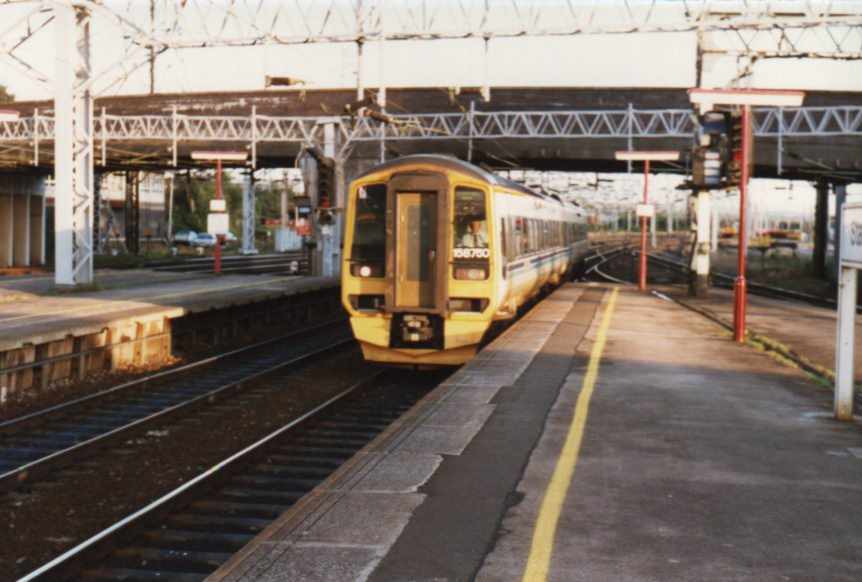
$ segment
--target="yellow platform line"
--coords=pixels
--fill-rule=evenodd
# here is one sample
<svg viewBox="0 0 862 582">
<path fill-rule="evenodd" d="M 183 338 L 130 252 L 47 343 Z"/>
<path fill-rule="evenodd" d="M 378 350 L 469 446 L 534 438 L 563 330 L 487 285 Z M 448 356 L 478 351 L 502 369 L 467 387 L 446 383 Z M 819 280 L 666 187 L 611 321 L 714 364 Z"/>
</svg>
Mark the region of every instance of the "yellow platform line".
<svg viewBox="0 0 862 582">
<path fill-rule="evenodd" d="M 575 412 L 565 442 L 549 484 L 544 495 L 532 540 L 529 558 L 522 578 L 523 582 L 545 582 L 548 576 L 558 522 L 577 463 L 587 419 L 590 402 L 594 390 L 610 324 L 619 289 L 614 287 L 604 312 L 590 356 L 587 370 L 576 405 Z"/>
</svg>

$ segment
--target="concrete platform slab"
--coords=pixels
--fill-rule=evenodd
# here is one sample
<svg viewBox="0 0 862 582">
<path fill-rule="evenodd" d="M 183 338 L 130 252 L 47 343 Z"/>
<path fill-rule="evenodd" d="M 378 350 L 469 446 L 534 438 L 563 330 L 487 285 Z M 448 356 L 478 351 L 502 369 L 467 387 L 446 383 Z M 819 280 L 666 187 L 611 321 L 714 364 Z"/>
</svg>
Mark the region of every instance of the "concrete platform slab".
<svg viewBox="0 0 862 582">
<path fill-rule="evenodd" d="M 213 575 L 208 580 L 241 581 L 259 580 L 263 566 L 274 569 L 272 553 L 265 552 L 263 544 L 299 545 L 309 541 L 307 534 L 319 523 L 331 524 L 318 528 L 318 542 L 332 545 L 334 554 L 351 563 L 327 566 L 337 571 L 360 573 L 342 580 L 365 580 L 396 541 L 425 502 L 429 483 L 446 459 L 458 458 L 495 410 L 492 400 L 520 377 L 560 323 L 552 323 L 556 313 L 569 311 L 584 290 L 570 286 L 534 309 L 518 327 L 510 329 L 493 343 L 494 350 L 484 352 L 469 365 L 456 372 L 401 420 L 296 507 L 286 513 L 254 542 Z M 333 549 L 349 543 L 368 545 L 370 539 L 374 546 L 374 558 L 368 563 L 368 552 L 358 556 L 338 553 Z M 294 558 L 292 553 L 282 553 L 276 562 L 288 562 Z M 351 530 L 352 539 L 343 536 L 346 530 Z M 434 535 L 450 535 L 442 529 Z M 367 512 L 371 506 L 380 508 Z"/>
<path fill-rule="evenodd" d="M 187 348 L 198 341 L 197 326 L 210 331 L 204 342 L 210 347 L 250 329 L 263 333 L 282 323 L 295 323 L 309 314 L 299 312 L 307 305 L 296 301 L 296 313 L 288 313 L 291 307 L 280 299 L 304 294 L 307 298 L 320 291 L 327 297 L 327 313 L 337 305 L 336 289 L 339 282 L 333 278 L 309 277 L 188 275 L 183 273 L 160 273 L 141 270 L 121 273 L 99 274 L 97 290 L 56 293 L 50 277 L 21 277 L 0 281 L 0 405 L 26 400 L 40 390 L 67 378 L 78 380 L 106 371 L 138 367 L 155 368 L 169 363 L 174 355 L 175 337 L 192 337 L 181 345 Z M 189 333 L 179 333 L 178 326 Z"/>
<path fill-rule="evenodd" d="M 798 302 L 767 298 L 749 294 L 747 314 L 747 323 L 749 330 L 758 336 L 777 344 L 802 358 L 828 375 L 834 373 L 835 343 L 837 316 L 834 310 L 808 305 Z M 710 289 L 710 298 L 691 298 L 678 289 L 668 288 L 668 294 L 682 303 L 704 311 L 732 326 L 733 316 L 733 296 L 731 291 L 722 289 Z M 862 342 L 857 342 L 855 353 L 855 377 L 857 383 L 862 383 Z M 857 337 L 862 337 L 862 321 L 857 321 Z"/>
<path fill-rule="evenodd" d="M 304 567 L 302 579 L 322 579 L 336 571 L 344 580 L 401 581 L 479 581 L 860 580 L 862 572 L 858 541 L 862 535 L 862 424 L 842 424 L 830 418 L 831 395 L 805 374 L 752 347 L 734 344 L 725 329 L 673 302 L 627 289 L 613 291 L 604 286 L 565 286 L 455 374 L 400 421 L 209 580 L 255 580 Z M 327 563 L 312 563 L 306 534 L 320 523 L 314 542 Z M 561 496 L 557 488 L 561 467 L 571 469 Z M 544 568 L 535 569 L 537 556 L 549 557 Z M 573 434 L 580 434 L 577 448 L 569 449 Z"/>
<path fill-rule="evenodd" d="M 337 287 L 338 283 L 336 279 L 321 277 L 230 276 L 204 276 L 184 277 L 173 274 L 133 272 L 127 275 L 123 282 L 113 280 L 112 287 L 104 290 L 77 293 L 29 295 L 25 300 L 0 302 L 0 351 L 18 348 L 27 343 L 43 343 L 68 336 L 99 332 L 107 323 L 125 319 L 127 312 L 135 312 L 134 318 L 147 313 L 171 318 L 190 313 L 268 299 L 317 289 Z M 6 285 L 12 289 L 27 288 L 22 284 L 16 285 L 11 282 Z"/>
</svg>

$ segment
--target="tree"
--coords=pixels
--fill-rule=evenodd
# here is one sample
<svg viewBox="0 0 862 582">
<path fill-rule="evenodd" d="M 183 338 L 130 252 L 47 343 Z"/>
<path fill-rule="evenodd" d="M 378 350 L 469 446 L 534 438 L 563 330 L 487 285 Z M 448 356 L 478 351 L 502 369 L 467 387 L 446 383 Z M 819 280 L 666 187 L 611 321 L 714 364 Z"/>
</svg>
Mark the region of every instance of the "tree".
<svg viewBox="0 0 862 582">
<path fill-rule="evenodd" d="M 14 95 L 9 92 L 5 86 L 0 85 L 0 103 L 10 103 L 15 100 Z"/>
</svg>

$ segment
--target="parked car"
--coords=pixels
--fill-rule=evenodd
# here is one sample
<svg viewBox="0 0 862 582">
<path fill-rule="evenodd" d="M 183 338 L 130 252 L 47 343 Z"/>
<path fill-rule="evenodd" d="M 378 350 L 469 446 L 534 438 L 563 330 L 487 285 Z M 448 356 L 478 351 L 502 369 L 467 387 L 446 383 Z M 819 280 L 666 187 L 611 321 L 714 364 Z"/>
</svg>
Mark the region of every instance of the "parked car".
<svg viewBox="0 0 862 582">
<path fill-rule="evenodd" d="M 199 247 L 211 247 L 215 246 L 216 241 L 216 237 L 214 235 L 207 233 L 199 233 L 196 237 L 192 244 Z"/>
<path fill-rule="evenodd" d="M 191 230 L 180 230 L 175 233 L 173 237 L 173 243 L 178 244 L 192 245 L 195 241 L 198 235 L 195 231 Z"/>
<path fill-rule="evenodd" d="M 236 243 L 238 242 L 238 238 L 235 234 L 230 231 L 228 231 L 225 236 L 225 243 Z"/>
</svg>

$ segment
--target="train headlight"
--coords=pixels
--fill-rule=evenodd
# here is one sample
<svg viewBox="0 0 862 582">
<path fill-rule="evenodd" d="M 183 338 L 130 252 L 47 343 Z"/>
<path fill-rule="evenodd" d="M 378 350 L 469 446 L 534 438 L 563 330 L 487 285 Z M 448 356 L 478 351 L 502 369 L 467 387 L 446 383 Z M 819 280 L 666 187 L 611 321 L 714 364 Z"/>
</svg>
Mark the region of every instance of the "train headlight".
<svg viewBox="0 0 862 582">
<path fill-rule="evenodd" d="M 488 272 L 486 268 L 482 267 L 456 267 L 454 273 L 454 278 L 458 280 L 471 280 L 475 281 L 487 279 Z"/>
<path fill-rule="evenodd" d="M 351 265 L 351 274 L 356 277 L 367 278 L 379 278 L 384 276 L 384 270 L 382 265 L 370 263 L 362 264 L 355 263 Z"/>
</svg>

